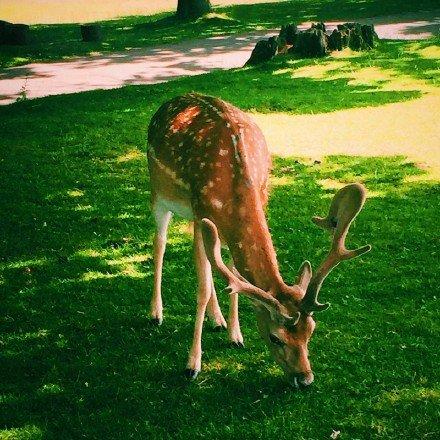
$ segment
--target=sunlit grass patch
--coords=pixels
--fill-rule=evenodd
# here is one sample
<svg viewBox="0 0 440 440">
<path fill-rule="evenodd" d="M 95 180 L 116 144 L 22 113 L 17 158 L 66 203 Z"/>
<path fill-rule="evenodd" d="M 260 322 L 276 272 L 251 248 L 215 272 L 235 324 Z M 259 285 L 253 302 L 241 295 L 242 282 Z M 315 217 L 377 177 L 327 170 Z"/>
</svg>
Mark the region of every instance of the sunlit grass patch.
<svg viewBox="0 0 440 440">
<path fill-rule="evenodd" d="M 317 182 L 325 189 L 328 190 L 328 189 L 337 190 L 341 189 L 346 183 L 334 179 L 329 178 L 323 179 L 322 179 Z"/>
<path fill-rule="evenodd" d="M 82 197 L 84 194 L 84 192 L 80 190 L 76 189 L 72 190 L 68 190 L 67 193 L 70 197 Z"/>
<path fill-rule="evenodd" d="M 434 45 L 436 44 L 428 45 L 419 42 L 409 45 L 404 51 L 410 55 L 415 54 L 423 58 L 435 60 L 440 63 L 440 45 Z"/>
<path fill-rule="evenodd" d="M 93 211 L 94 209 L 92 205 L 87 205 L 79 204 L 73 209 L 76 211 Z"/>
<path fill-rule="evenodd" d="M 122 155 L 117 158 L 117 162 L 121 163 L 139 159 L 142 158 L 142 154 L 139 150 L 135 149 L 137 150 L 131 150 L 126 153 Z"/>
<path fill-rule="evenodd" d="M 420 401 L 430 402 L 440 404 L 440 389 L 429 389 L 421 387 L 422 388 L 416 388 L 414 389 L 406 388 L 395 390 L 385 393 L 381 400 L 375 405 L 379 408 L 385 407 L 388 403 L 395 404 L 402 401 L 406 401 L 411 406 L 411 402 Z"/>
<path fill-rule="evenodd" d="M 14 343 L 34 340 L 38 340 L 43 339 L 48 337 L 49 333 L 50 332 L 46 329 L 39 329 L 38 331 L 32 332 L 28 332 L 15 334 L 6 336 L 3 341 L 6 345 L 10 343 L 14 344 Z"/>
<path fill-rule="evenodd" d="M 440 72 L 440 68 L 428 69 L 417 72 L 417 68 L 413 72 L 405 68 L 405 72 L 401 70 L 402 63 L 406 66 L 418 59 L 417 51 L 412 51 L 409 45 L 401 45 L 413 56 L 395 58 L 395 64 L 391 61 L 392 57 L 386 62 L 381 62 L 381 51 L 386 51 L 386 43 L 382 43 L 380 50 L 369 53 L 356 52 L 354 57 L 351 53 L 333 51 L 330 56 L 322 60 L 317 60 L 310 62 L 299 61 L 294 65 L 290 60 L 286 63 L 292 64 L 292 68 L 281 68 L 274 71 L 273 75 L 291 74 L 292 78 L 308 78 L 321 81 L 329 81 L 345 79 L 348 86 L 368 87 L 368 89 L 357 89 L 357 93 L 366 93 L 379 90 L 384 91 L 419 91 L 423 92 L 438 91 L 431 80 Z M 424 78 L 417 73 L 425 72 Z M 431 65 L 435 67 L 435 61 L 431 60 Z"/>
<path fill-rule="evenodd" d="M 342 75 L 346 74 L 346 69 L 349 64 L 345 61 L 337 61 L 329 60 L 331 61 L 317 62 L 313 64 L 308 63 L 308 64 L 297 68 L 291 71 L 291 78 L 310 78 L 322 80 L 328 78 L 329 76 L 333 79 L 344 77 L 336 74 L 336 72 L 341 72 Z M 275 75 L 279 72 L 274 72 Z M 343 70 L 343 74 L 341 71 Z"/>
<path fill-rule="evenodd" d="M 50 395 L 63 393 L 64 391 L 63 387 L 58 384 L 49 383 L 45 383 L 37 392 L 40 394 L 45 395 Z"/>
<path fill-rule="evenodd" d="M 208 22 L 213 23 L 222 24 L 223 21 L 235 22 L 238 20 L 236 20 L 225 13 L 221 13 L 211 12 L 197 19 L 196 22 L 200 23 L 201 22 Z"/>
<path fill-rule="evenodd" d="M 270 179 L 270 183 L 271 187 L 280 186 L 284 185 L 291 184 L 294 179 L 294 177 L 292 176 L 288 176 L 284 175 L 286 176 L 279 176 L 281 177 L 276 176 L 272 176 Z"/>
<path fill-rule="evenodd" d="M 34 267 L 40 267 L 49 264 L 49 259 L 45 257 L 41 257 L 43 258 L 35 258 L 16 261 L 5 263 L 4 262 L 0 263 L 0 268 L 18 269 Z"/>
<path fill-rule="evenodd" d="M 16 428 L 0 430 L 0 438 L 3 440 L 42 440 L 44 437 L 44 431 L 37 426 L 33 425 L 27 425 L 21 428 Z"/>
<path fill-rule="evenodd" d="M 89 281 L 103 279 L 110 279 L 121 275 L 118 273 L 107 273 L 95 271 L 91 271 L 84 273 L 81 278 L 81 280 L 85 281 Z"/>
<path fill-rule="evenodd" d="M 137 263 L 144 262 L 150 260 L 151 260 L 152 256 L 151 254 L 136 254 L 138 255 L 134 255 L 122 257 L 117 259 L 107 260 L 107 264 L 112 265 L 122 265 L 122 266 L 133 263 Z"/>
</svg>

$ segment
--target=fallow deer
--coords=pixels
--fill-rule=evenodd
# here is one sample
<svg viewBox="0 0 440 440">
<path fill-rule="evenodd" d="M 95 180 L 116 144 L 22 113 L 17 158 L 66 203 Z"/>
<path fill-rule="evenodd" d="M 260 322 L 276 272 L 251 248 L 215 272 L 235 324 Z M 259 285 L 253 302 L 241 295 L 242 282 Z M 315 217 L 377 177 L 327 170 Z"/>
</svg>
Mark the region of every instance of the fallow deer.
<svg viewBox="0 0 440 440">
<path fill-rule="evenodd" d="M 264 210 L 268 200 L 268 179 L 271 160 L 263 134 L 249 116 L 237 108 L 217 98 L 196 94 L 189 94 L 172 99 L 162 105 L 152 118 L 148 132 L 148 160 L 151 182 L 152 206 L 156 224 L 154 244 L 154 287 L 151 305 L 151 315 L 160 325 L 163 317 L 161 293 L 162 264 L 165 250 L 167 229 L 172 213 L 194 220 L 194 256 L 198 279 L 197 308 L 192 346 L 190 350 L 186 374 L 194 379 L 201 368 L 201 341 L 204 318 L 207 310 L 217 326 L 226 326 L 217 299 L 210 267 L 215 267 L 227 282 L 230 295 L 230 309 L 228 327 L 230 341 L 238 345 L 244 344 L 238 318 L 238 292 L 249 297 L 254 306 L 259 331 L 274 358 L 295 386 L 309 386 L 314 378 L 308 357 L 308 343 L 315 327 L 313 312 L 326 309 L 329 305 L 318 303 L 318 293 L 327 274 L 341 261 L 356 257 L 370 250 L 368 245 L 352 251 L 345 248 L 345 239 L 350 225 L 363 206 L 365 199 L 365 190 L 361 184 L 351 184 L 341 189 L 334 197 L 328 215 L 324 218 L 315 217 L 313 222 L 332 233 L 333 240 L 330 252 L 313 276 L 310 263 L 306 260 L 302 265 L 295 285 L 289 286 L 282 280 Z M 230 250 L 234 264 L 231 268 L 224 264 L 221 254 L 221 241 Z"/>
</svg>

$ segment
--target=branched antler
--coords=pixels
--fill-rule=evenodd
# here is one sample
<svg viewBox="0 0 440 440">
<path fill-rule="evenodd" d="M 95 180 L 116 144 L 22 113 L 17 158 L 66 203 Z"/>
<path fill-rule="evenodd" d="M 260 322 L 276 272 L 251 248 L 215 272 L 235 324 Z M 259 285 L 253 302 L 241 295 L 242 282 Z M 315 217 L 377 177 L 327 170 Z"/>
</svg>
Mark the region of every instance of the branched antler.
<svg viewBox="0 0 440 440">
<path fill-rule="evenodd" d="M 228 284 L 227 290 L 230 294 L 235 293 L 241 293 L 263 305 L 273 314 L 287 321 L 291 321 L 295 324 L 299 318 L 299 315 L 291 318 L 285 306 L 280 303 L 274 296 L 250 283 L 243 277 L 239 273 L 236 268 L 229 269 L 222 260 L 221 253 L 221 245 L 217 228 L 211 220 L 204 218 L 202 221 L 202 230 L 206 255 L 212 266 L 216 268 L 225 279 Z"/>
<path fill-rule="evenodd" d="M 317 217 L 313 218 L 314 223 L 321 227 L 330 231 L 333 235 L 332 245 L 328 255 L 319 267 L 315 274 L 311 277 L 311 272 L 310 263 L 306 262 L 303 264 L 300 279 L 304 281 L 301 286 L 306 292 L 301 303 L 301 309 L 306 312 L 325 310 L 330 304 L 322 304 L 317 301 L 318 295 L 323 282 L 326 277 L 331 270 L 342 261 L 354 258 L 363 254 L 371 250 L 371 246 L 367 245 L 355 250 L 347 250 L 345 246 L 345 241 L 350 225 L 362 208 L 366 198 L 365 189 L 361 184 L 351 184 L 346 186 L 337 192 L 332 201 L 327 217 L 323 218 Z M 309 276 L 307 274 L 310 269 Z"/>
</svg>

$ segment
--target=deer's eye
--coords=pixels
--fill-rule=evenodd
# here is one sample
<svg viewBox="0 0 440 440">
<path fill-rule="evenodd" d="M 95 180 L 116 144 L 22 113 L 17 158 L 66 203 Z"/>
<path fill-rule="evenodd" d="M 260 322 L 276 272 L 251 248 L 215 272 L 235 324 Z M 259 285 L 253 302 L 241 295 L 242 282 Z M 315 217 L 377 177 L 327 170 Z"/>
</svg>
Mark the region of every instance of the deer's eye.
<svg viewBox="0 0 440 440">
<path fill-rule="evenodd" d="M 270 333 L 269 338 L 272 344 L 279 346 L 283 346 L 285 345 L 283 341 L 281 340 L 276 336 Z"/>
</svg>

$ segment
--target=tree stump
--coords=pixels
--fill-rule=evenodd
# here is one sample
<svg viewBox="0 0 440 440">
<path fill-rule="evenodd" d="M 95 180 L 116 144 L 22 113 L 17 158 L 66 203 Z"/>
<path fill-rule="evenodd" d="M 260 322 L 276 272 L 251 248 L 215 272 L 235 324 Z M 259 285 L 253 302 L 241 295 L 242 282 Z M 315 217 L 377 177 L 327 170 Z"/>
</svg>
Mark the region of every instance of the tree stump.
<svg viewBox="0 0 440 440">
<path fill-rule="evenodd" d="M 288 24 L 286 25 L 281 27 L 279 38 L 283 38 L 288 45 L 292 45 L 295 43 L 298 32 L 297 26 L 294 24 Z"/>
<path fill-rule="evenodd" d="M 361 28 L 361 32 L 364 42 L 367 47 L 371 49 L 375 47 L 378 37 L 377 33 L 376 33 L 373 25 L 362 25 Z"/>
<path fill-rule="evenodd" d="M 296 43 L 290 51 L 300 56 L 305 57 L 318 57 L 325 56 L 327 52 L 327 41 L 325 33 L 321 29 L 313 28 L 306 31 L 300 32 L 297 36 Z"/>
<path fill-rule="evenodd" d="M 81 25 L 81 29 L 82 41 L 85 42 L 97 42 L 101 40 L 101 29 L 99 25 Z"/>
<path fill-rule="evenodd" d="M 14 24 L 4 21 L 0 21 L 0 44 L 17 45 L 26 45 L 28 42 L 29 26 L 25 24 Z"/>
<path fill-rule="evenodd" d="M 360 28 L 352 28 L 350 32 L 348 41 L 348 45 L 352 50 L 357 51 L 364 49 L 365 45 Z"/>
<path fill-rule="evenodd" d="M 212 9 L 210 2 L 210 0 L 178 0 L 177 11 L 177 17 L 181 19 L 186 20 L 197 18 L 211 11 Z"/>
<path fill-rule="evenodd" d="M 278 42 L 276 37 L 271 37 L 267 40 L 258 41 L 250 56 L 249 60 L 245 64 L 245 66 L 253 65 L 257 65 L 270 60 L 277 54 Z"/>
<path fill-rule="evenodd" d="M 0 20 L 0 44 L 7 44 L 8 38 L 8 27 L 11 23 L 4 21 Z"/>
<path fill-rule="evenodd" d="M 326 30 L 326 27 L 324 23 L 323 22 L 319 22 L 317 23 L 313 23 L 311 26 L 311 28 L 319 29 L 323 31 L 325 34 Z"/>
<path fill-rule="evenodd" d="M 337 25 L 338 30 L 349 30 L 358 29 L 360 32 L 361 26 L 361 24 L 360 23 L 352 22 L 347 22 L 341 25 Z"/>
<path fill-rule="evenodd" d="M 251 65 L 259 64 L 270 60 L 277 54 L 293 53 L 300 57 L 321 57 L 326 55 L 328 51 L 341 50 L 348 46 L 353 50 L 358 51 L 373 48 L 376 43 L 379 39 L 374 29 L 374 25 L 361 25 L 360 23 L 350 22 L 338 25 L 329 36 L 326 32 L 326 26 L 323 22 L 313 23 L 310 29 L 300 32 L 294 24 L 282 25 L 278 38 L 271 37 L 269 40 L 258 42 L 246 64 Z"/>
<path fill-rule="evenodd" d="M 295 24 L 288 24 L 282 26 L 278 37 L 278 53 L 286 53 L 289 47 L 295 44 L 296 39 L 298 32 L 298 30 Z"/>
<path fill-rule="evenodd" d="M 328 49 L 332 51 L 334 50 L 338 50 L 339 51 L 343 49 L 343 34 L 341 31 L 334 29 L 331 35 L 329 36 L 328 41 Z"/>
</svg>

